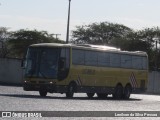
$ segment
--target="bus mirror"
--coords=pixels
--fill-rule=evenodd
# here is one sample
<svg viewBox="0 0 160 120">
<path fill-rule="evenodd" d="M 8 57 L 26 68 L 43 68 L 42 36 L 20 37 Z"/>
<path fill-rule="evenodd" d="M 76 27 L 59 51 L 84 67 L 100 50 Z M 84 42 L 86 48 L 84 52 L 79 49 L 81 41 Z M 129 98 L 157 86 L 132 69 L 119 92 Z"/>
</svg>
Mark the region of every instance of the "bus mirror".
<svg viewBox="0 0 160 120">
<path fill-rule="evenodd" d="M 59 65 L 59 69 L 61 70 L 65 69 L 65 58 L 60 58 Z"/>
<path fill-rule="evenodd" d="M 21 64 L 21 68 L 23 68 L 24 70 L 25 66 L 25 59 L 22 59 Z"/>
</svg>

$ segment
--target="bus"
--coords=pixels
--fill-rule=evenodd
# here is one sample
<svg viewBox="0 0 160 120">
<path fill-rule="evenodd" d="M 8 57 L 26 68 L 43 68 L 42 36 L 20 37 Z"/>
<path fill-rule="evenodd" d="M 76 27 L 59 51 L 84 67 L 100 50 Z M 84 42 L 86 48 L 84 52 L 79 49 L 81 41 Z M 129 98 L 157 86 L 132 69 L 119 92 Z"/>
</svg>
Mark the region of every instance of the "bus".
<svg viewBox="0 0 160 120">
<path fill-rule="evenodd" d="M 129 99 L 132 93 L 143 93 L 147 89 L 148 73 L 148 57 L 146 53 L 141 51 L 130 52 L 128 51 L 122 51 L 119 49 L 113 47 L 96 45 L 84 44 L 85 45 L 79 44 L 68 44 L 46 43 L 41 43 L 29 46 L 25 59 L 24 69 L 25 68 L 23 89 L 26 91 L 39 91 L 40 96 L 44 97 L 49 93 L 65 93 L 67 98 L 72 98 L 75 93 L 86 93 L 87 97 L 92 98 L 96 94 L 100 98 L 105 98 L 109 95 L 111 95 L 116 99 Z"/>
</svg>

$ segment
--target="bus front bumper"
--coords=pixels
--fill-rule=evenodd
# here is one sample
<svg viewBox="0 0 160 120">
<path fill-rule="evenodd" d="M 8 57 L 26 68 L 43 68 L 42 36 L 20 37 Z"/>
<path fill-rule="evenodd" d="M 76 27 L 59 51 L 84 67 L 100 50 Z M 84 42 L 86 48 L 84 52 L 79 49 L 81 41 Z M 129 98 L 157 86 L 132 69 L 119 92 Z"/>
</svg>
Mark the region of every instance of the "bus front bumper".
<svg viewBox="0 0 160 120">
<path fill-rule="evenodd" d="M 24 83 L 23 86 L 23 90 L 28 91 L 39 91 L 43 89 L 44 89 L 48 92 L 52 92 L 51 93 L 57 90 L 54 89 L 56 88 L 54 84 L 34 84 L 28 83 Z"/>
</svg>

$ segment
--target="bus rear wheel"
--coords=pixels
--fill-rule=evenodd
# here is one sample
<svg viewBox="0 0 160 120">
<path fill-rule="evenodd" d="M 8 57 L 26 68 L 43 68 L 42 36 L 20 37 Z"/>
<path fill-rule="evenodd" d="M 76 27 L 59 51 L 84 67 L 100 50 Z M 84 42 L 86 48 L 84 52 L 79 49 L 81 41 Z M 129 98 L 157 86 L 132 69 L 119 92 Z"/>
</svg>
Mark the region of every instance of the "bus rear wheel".
<svg viewBox="0 0 160 120">
<path fill-rule="evenodd" d="M 70 84 L 68 88 L 68 90 L 66 94 L 67 99 L 68 98 L 72 98 L 74 94 L 75 88 L 74 84 Z"/>
<path fill-rule="evenodd" d="M 88 98 L 92 98 L 93 97 L 95 93 L 86 93 L 88 97 Z"/>
<path fill-rule="evenodd" d="M 131 94 L 132 89 L 130 85 L 127 85 L 124 90 L 123 97 L 125 99 L 129 99 Z"/>
<path fill-rule="evenodd" d="M 97 93 L 98 98 L 102 98 L 103 99 L 107 97 L 109 95 L 105 93 Z"/>
<path fill-rule="evenodd" d="M 121 99 L 123 96 L 123 89 L 122 84 L 121 86 L 120 84 L 116 86 L 115 91 L 113 95 L 114 98 L 117 99 Z"/>
<path fill-rule="evenodd" d="M 47 95 L 47 91 L 45 90 L 40 90 L 39 93 L 41 97 L 45 97 Z"/>
</svg>

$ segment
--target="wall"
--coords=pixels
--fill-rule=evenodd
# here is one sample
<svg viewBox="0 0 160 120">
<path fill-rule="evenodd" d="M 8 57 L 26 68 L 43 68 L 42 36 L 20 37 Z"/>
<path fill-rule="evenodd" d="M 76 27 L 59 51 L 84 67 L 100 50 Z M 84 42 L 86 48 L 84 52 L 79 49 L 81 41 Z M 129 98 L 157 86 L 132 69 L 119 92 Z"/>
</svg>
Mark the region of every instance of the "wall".
<svg viewBox="0 0 160 120">
<path fill-rule="evenodd" d="M 3 83 L 15 84 L 19 84 L 22 83 L 23 73 L 23 69 L 21 67 L 21 60 L 17 59 L 16 59 L 0 58 L 0 82 Z"/>
<path fill-rule="evenodd" d="M 149 73 L 149 79 L 148 84 L 148 88 L 147 92 L 151 93 L 160 94 L 160 72 L 153 71 Z"/>
</svg>

